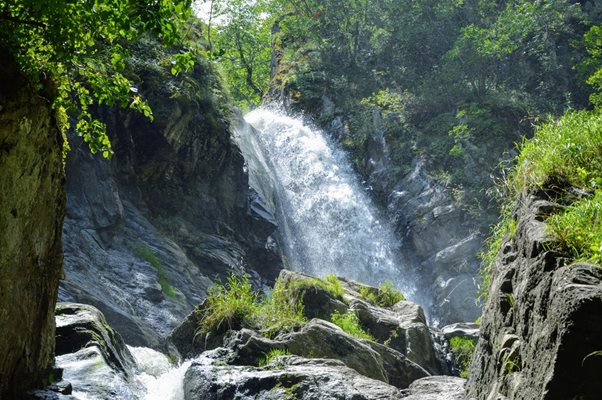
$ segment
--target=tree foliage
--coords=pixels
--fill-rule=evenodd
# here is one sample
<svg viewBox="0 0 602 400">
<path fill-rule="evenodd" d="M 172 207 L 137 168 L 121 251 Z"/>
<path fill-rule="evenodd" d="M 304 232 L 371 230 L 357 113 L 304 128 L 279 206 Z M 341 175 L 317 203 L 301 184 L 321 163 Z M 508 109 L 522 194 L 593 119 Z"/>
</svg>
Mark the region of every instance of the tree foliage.
<svg viewBox="0 0 602 400">
<path fill-rule="evenodd" d="M 11 0 L 0 3 L 0 45 L 10 51 L 36 91 L 52 81 L 57 90 L 53 105 L 64 128 L 68 127 L 67 115 L 75 117 L 75 129 L 88 142 L 92 153 L 99 151 L 107 158 L 112 153 L 104 124 L 93 116 L 92 107 L 100 105 L 111 106 L 115 104 L 134 109 L 152 119 L 152 111 L 145 101 L 139 96 L 135 84 L 124 76 L 125 60 L 129 55 L 125 45 L 148 32 L 158 35 L 168 46 L 178 42 L 182 39 L 183 26 L 191 15 L 190 0 Z M 190 56 L 180 55 L 174 62 L 174 73 L 189 67 Z"/>
</svg>

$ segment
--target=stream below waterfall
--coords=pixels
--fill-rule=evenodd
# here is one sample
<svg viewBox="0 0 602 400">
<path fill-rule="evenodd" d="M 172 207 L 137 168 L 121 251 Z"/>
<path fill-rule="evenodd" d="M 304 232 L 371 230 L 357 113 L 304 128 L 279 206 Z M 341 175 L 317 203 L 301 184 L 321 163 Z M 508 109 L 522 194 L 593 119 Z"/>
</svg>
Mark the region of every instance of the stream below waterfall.
<svg viewBox="0 0 602 400">
<path fill-rule="evenodd" d="M 275 216 L 278 224 L 278 242 L 284 257 L 286 268 L 321 277 L 332 274 L 375 285 L 389 281 L 411 298 L 414 292 L 412 273 L 399 257 L 399 247 L 392 230 L 380 215 L 354 171 L 345 153 L 323 132 L 298 118 L 292 118 L 279 111 L 262 108 L 249 113 L 245 118 L 248 123 L 240 126 L 235 133 L 235 138 L 245 158 L 251 186 L 260 193 L 266 205 Z M 100 365 L 94 356 L 71 354 L 57 357 L 57 366 L 64 369 L 64 378 L 73 384 L 75 398 L 82 400 L 105 400 L 108 392 L 111 399 L 152 400 L 184 400 L 184 376 L 192 361 L 188 360 L 176 366 L 171 365 L 165 355 L 147 348 L 129 347 L 137 365 L 128 380 Z"/>
</svg>

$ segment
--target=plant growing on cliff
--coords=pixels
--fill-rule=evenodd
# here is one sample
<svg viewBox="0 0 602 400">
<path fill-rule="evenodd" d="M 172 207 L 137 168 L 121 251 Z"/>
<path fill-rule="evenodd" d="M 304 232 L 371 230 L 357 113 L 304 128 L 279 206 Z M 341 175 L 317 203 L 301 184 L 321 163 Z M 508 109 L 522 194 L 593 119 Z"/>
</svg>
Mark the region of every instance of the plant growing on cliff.
<svg viewBox="0 0 602 400">
<path fill-rule="evenodd" d="M 405 297 L 402 292 L 396 289 L 390 281 L 386 281 L 376 289 L 369 286 L 361 286 L 359 290 L 361 296 L 369 302 L 380 307 L 390 307 L 399 302 L 405 300 Z"/>
<path fill-rule="evenodd" d="M 229 329 L 237 329 L 243 327 L 255 327 L 258 314 L 260 309 L 258 293 L 253 290 L 247 276 L 240 278 L 234 275 L 230 275 L 225 285 L 217 284 L 209 289 L 207 300 L 207 306 L 203 313 L 201 324 L 202 329 L 207 332 L 217 332 Z"/>
<path fill-rule="evenodd" d="M 525 190 L 542 188 L 553 192 L 559 202 L 568 205 L 562 210 L 557 211 L 547 219 L 548 228 L 555 236 L 560 247 L 566 250 L 573 259 L 585 260 L 602 264 L 602 185 L 602 155 L 601 151 L 602 135 L 602 111 L 573 111 L 556 120 L 551 120 L 538 128 L 533 139 L 523 142 L 515 171 L 511 177 L 514 192 L 518 194 Z"/>
<path fill-rule="evenodd" d="M 241 277 L 230 275 L 227 279 L 226 284 L 216 284 L 209 290 L 206 307 L 202 311 L 202 317 L 200 323 L 201 330 L 208 332 L 220 332 L 230 329 L 238 329 L 243 327 L 258 330 L 270 337 L 278 332 L 289 331 L 306 322 L 303 316 L 303 306 L 298 302 L 293 300 L 281 279 L 277 280 L 271 296 L 261 295 L 252 288 L 247 276 Z"/>
<path fill-rule="evenodd" d="M 279 357 L 291 355 L 287 350 L 277 349 L 272 349 L 266 354 L 265 354 L 264 358 L 260 359 L 258 363 L 259 368 L 260 367 L 264 367 L 271 363 L 273 360 Z M 275 367 L 283 367 L 280 364 Z"/>
<path fill-rule="evenodd" d="M 357 315 L 354 310 L 350 310 L 343 314 L 336 311 L 331 315 L 331 322 L 340 327 L 344 331 L 349 334 L 353 336 L 361 339 L 365 339 L 375 341 L 375 338 L 364 330 L 360 325 L 359 319 Z"/>
<path fill-rule="evenodd" d="M 474 339 L 462 337 L 453 337 L 450 341 L 450 349 L 453 356 L 457 364 L 460 368 L 460 377 L 464 378 L 468 378 L 470 362 L 476 346 Z"/>
<path fill-rule="evenodd" d="M 152 251 L 149 247 L 142 243 L 138 243 L 136 247 L 136 251 L 137 255 L 144 259 L 156 270 L 158 282 L 161 287 L 164 294 L 172 299 L 176 299 L 176 294 L 173 288 L 168 280 L 167 271 L 158 258 Z"/>
<path fill-rule="evenodd" d="M 105 125 L 93 116 L 92 107 L 118 104 L 138 111 L 152 119 L 152 113 L 148 105 L 138 94 L 134 83 L 124 76 L 125 59 L 129 56 L 124 44 L 150 31 L 161 37 L 166 45 L 172 45 L 181 40 L 183 26 L 191 15 L 190 0 L 157 1 L 151 0 L 102 0 L 90 1 L 86 0 L 42 2 L 35 0 L 17 0 L 0 3 L 0 48 L 6 49 L 16 60 L 20 68 L 28 78 L 33 89 L 41 93 L 44 88 L 52 87 L 56 93 L 49 95 L 62 128 L 66 129 L 69 124 L 66 114 L 76 117 L 75 131 L 85 139 L 93 153 L 100 151 L 107 158 L 111 153 L 110 143 L 106 134 Z M 185 55 L 179 55 L 174 61 L 175 73 L 190 66 Z"/>
<path fill-rule="evenodd" d="M 303 295 L 309 290 L 313 288 L 319 288 L 327 292 L 333 299 L 343 300 L 344 290 L 335 274 L 325 276 L 324 280 L 318 278 L 307 276 L 295 279 L 288 283 L 287 290 L 293 293 L 304 294 L 302 295 L 298 295 L 299 299 L 302 299 Z"/>
</svg>

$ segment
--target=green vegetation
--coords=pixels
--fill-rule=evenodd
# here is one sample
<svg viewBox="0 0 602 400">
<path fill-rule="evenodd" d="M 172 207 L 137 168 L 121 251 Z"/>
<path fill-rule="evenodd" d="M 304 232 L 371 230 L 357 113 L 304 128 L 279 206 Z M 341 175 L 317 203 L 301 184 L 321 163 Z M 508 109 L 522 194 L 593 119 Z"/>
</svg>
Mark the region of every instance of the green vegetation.
<svg viewBox="0 0 602 400">
<path fill-rule="evenodd" d="M 352 309 L 347 312 L 342 314 L 336 311 L 332 314 L 331 318 L 331 322 L 340 327 L 344 331 L 349 334 L 360 339 L 365 339 L 375 341 L 375 338 L 364 330 L 360 325 L 359 319 L 357 315 Z"/>
<path fill-rule="evenodd" d="M 467 378 L 469 374 L 469 368 L 472 356 L 474 352 L 476 345 L 475 340 L 473 339 L 461 337 L 453 337 L 450 341 L 450 348 L 453 356 L 458 364 L 461 368 L 460 377 Z"/>
<path fill-rule="evenodd" d="M 572 187 L 594 190 L 602 184 L 602 159 L 600 147 L 602 140 L 602 112 L 572 111 L 557 119 L 551 119 L 546 123 L 538 127 L 533 138 L 525 141 L 521 145 L 516 168 L 510 179 L 511 188 L 515 194 L 526 189 L 535 189 L 552 186 L 565 191 Z"/>
<path fill-rule="evenodd" d="M 265 357 L 260 360 L 259 361 L 258 366 L 260 367 L 264 367 L 268 365 L 272 362 L 272 360 L 278 357 L 291 355 L 290 354 L 287 350 L 277 349 L 271 349 L 266 355 L 265 353 Z"/>
<path fill-rule="evenodd" d="M 482 256 L 485 266 L 483 274 L 482 297 L 486 297 L 486 292 L 489 286 L 494 259 L 498 254 L 505 235 L 515 236 L 516 222 L 510 212 L 510 204 L 525 191 L 542 189 L 548 191 L 559 203 L 567 205 L 552 215 L 546 220 L 549 229 L 556 239 L 558 247 L 564 250 L 570 258 L 602 264 L 602 168 L 602 111 L 570 111 L 557 120 L 551 119 L 537 128 L 532 139 L 523 141 L 516 164 L 509 177 L 507 184 L 510 196 L 500 223 L 495 227 L 488 243 L 488 249 Z"/>
<path fill-rule="evenodd" d="M 241 278 L 230 274 L 225 285 L 217 284 L 211 288 L 208 294 L 208 305 L 202 312 L 201 324 L 200 328 L 205 332 L 222 332 L 229 329 L 238 329 L 243 327 L 257 330 L 269 336 L 285 331 L 290 331 L 306 322 L 303 316 L 303 308 L 301 304 L 292 300 L 281 281 L 277 281 L 271 297 L 261 296 L 252 288 L 246 276 Z"/>
<path fill-rule="evenodd" d="M 586 261 L 594 263 L 598 265 L 602 265 L 602 191 L 597 189 L 592 197 L 576 201 L 569 206 L 563 211 L 550 217 L 547 222 L 550 229 L 558 240 L 562 248 L 567 250 L 573 259 Z"/>
<path fill-rule="evenodd" d="M 369 302 L 380 307 L 390 307 L 399 302 L 405 300 L 405 296 L 393 286 L 392 282 L 386 281 L 376 290 L 368 286 L 360 286 L 360 295 Z"/>
<path fill-rule="evenodd" d="M 495 221 L 502 199 L 486 189 L 494 185 L 491 176 L 501 173 L 499 165 L 505 151 L 512 152 L 516 140 L 533 135 L 533 126 L 548 115 L 561 115 L 568 109 L 588 107 L 588 98 L 594 105 L 602 103 L 602 4 L 594 1 L 544 0 L 535 2 L 528 0 L 493 1 L 419 0 L 410 2 L 317 0 L 260 0 L 247 7 L 239 7 L 241 0 L 221 0 L 214 13 L 225 15 L 230 22 L 205 32 L 212 37 L 213 47 L 231 85 L 253 95 L 234 95 L 240 105 L 256 104 L 261 97 L 273 100 L 282 92 L 291 99 L 290 105 L 314 117 L 317 124 L 329 127 L 334 118 L 343 114 L 346 131 L 341 140 L 358 171 L 366 176 L 371 173 L 368 150 L 383 134 L 392 166 L 387 178 L 394 183 L 411 170 L 411 161 L 420 156 L 428 160 L 428 172 L 453 193 L 456 204 L 481 224 L 479 228 L 485 233 Z M 484 253 L 486 265 L 490 265 L 504 237 L 513 227 L 506 211 Z M 588 160 L 578 154 L 581 143 L 574 141 L 560 158 L 539 158 L 553 168 L 564 165 L 565 160 Z M 589 165 L 583 165 L 576 175 L 588 189 L 591 179 L 599 178 Z M 520 174 L 542 173 L 535 180 L 545 179 L 546 169 L 525 165 Z M 561 178 L 571 185 L 573 168 L 569 166 Z M 487 290 L 489 273 L 485 271 L 482 292 Z M 551 122 L 537 130 L 554 129 Z M 271 64 L 276 70 L 267 71 L 264 67 Z M 524 159 L 533 156 L 523 149 Z M 564 119 L 579 118 L 579 113 Z M 591 144 L 600 140 L 591 136 Z M 269 41 L 272 51 L 265 51 Z"/>
<path fill-rule="evenodd" d="M 171 285 L 168 280 L 168 276 L 167 271 L 158 258 L 152 251 L 149 247 L 142 243 L 138 243 L 136 246 L 136 252 L 138 256 L 144 259 L 151 264 L 152 267 L 156 270 L 158 281 L 161 287 L 164 294 L 170 298 L 175 299 L 176 297 L 176 293 Z"/>
<path fill-rule="evenodd" d="M 310 277 L 309 276 L 293 280 L 287 287 L 288 290 L 293 293 L 299 293 L 298 299 L 302 299 L 303 295 L 309 290 L 313 288 L 319 288 L 326 291 L 332 298 L 343 300 L 344 291 L 338 279 L 335 275 L 327 275 L 324 281 L 318 278 Z"/>
<path fill-rule="evenodd" d="M 68 116 L 75 117 L 75 129 L 88 143 L 93 153 L 100 151 L 106 157 L 111 155 L 111 146 L 105 130 L 105 125 L 94 116 L 93 107 L 118 105 L 136 110 L 152 119 L 152 112 L 148 105 L 137 92 L 136 83 L 126 77 L 125 66 L 129 53 L 125 45 L 148 33 L 159 36 L 167 47 L 182 42 L 191 17 L 190 0 L 161 1 L 147 0 L 134 1 L 108 0 L 87 1 L 83 0 L 42 2 L 35 0 L 19 0 L 0 3 L 0 48 L 7 50 L 27 77 L 33 90 L 49 98 L 57 115 L 58 126 L 64 130 L 70 126 Z M 191 54 L 184 52 L 174 57 L 173 74 L 190 68 Z"/>
</svg>

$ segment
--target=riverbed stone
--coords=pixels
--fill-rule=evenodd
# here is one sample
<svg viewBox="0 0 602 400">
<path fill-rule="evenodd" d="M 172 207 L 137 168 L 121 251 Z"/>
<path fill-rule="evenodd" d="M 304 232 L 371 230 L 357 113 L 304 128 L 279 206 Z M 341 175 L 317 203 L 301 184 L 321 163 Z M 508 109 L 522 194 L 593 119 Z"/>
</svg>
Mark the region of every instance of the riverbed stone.
<svg viewBox="0 0 602 400">
<path fill-rule="evenodd" d="M 215 364 L 205 365 L 198 363 L 193 363 L 186 373 L 184 385 L 186 400 L 208 400 L 251 399 L 272 400 L 292 398 L 302 400 L 323 400 L 348 399 L 361 400 L 392 399 L 401 398 L 401 392 L 396 388 L 380 381 L 368 378 L 359 374 L 340 361 L 328 359 L 308 359 L 292 356 L 276 357 L 263 368 L 219 365 Z"/>
</svg>

